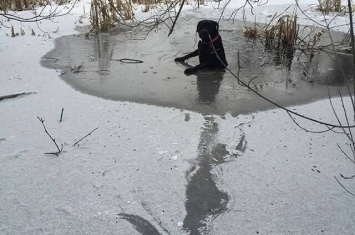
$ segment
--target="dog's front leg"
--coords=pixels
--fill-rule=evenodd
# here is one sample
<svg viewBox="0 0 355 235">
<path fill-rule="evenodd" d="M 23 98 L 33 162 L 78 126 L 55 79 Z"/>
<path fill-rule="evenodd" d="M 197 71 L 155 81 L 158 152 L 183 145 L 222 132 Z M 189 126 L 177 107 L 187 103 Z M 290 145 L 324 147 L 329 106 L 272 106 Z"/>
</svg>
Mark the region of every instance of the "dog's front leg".
<svg viewBox="0 0 355 235">
<path fill-rule="evenodd" d="M 186 69 L 184 72 L 186 75 L 189 75 L 196 72 L 197 71 L 202 69 L 207 68 L 213 63 L 210 61 L 211 62 L 207 62 L 199 64 L 191 68 Z"/>
<path fill-rule="evenodd" d="M 179 57 L 175 58 L 175 62 L 182 62 L 188 59 L 199 55 L 199 51 L 198 49 L 182 57 Z"/>
</svg>

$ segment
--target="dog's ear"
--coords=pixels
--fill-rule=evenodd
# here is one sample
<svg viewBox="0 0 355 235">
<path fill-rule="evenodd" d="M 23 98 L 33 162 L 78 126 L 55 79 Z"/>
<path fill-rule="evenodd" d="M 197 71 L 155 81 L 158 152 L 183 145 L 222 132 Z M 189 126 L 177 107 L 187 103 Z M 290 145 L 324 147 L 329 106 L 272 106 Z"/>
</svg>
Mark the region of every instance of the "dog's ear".
<svg viewBox="0 0 355 235">
<path fill-rule="evenodd" d="M 217 32 L 219 31 L 219 26 L 218 22 L 214 22 Z"/>
<path fill-rule="evenodd" d="M 202 23 L 202 21 L 198 22 L 196 30 L 196 32 L 198 32 L 200 27 Z"/>
</svg>

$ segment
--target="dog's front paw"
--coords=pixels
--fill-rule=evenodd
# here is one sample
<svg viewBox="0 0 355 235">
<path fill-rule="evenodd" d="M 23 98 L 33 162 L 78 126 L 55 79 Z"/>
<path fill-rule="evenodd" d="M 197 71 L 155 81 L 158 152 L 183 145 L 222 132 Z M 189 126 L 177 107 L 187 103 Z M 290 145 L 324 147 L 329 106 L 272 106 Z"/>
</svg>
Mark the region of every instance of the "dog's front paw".
<svg viewBox="0 0 355 235">
<path fill-rule="evenodd" d="M 183 72 L 187 75 L 193 74 L 195 71 L 193 68 L 189 68 L 187 69 Z"/>
<path fill-rule="evenodd" d="M 183 62 L 186 60 L 182 57 L 177 57 L 176 59 L 175 57 L 175 62 Z"/>
</svg>

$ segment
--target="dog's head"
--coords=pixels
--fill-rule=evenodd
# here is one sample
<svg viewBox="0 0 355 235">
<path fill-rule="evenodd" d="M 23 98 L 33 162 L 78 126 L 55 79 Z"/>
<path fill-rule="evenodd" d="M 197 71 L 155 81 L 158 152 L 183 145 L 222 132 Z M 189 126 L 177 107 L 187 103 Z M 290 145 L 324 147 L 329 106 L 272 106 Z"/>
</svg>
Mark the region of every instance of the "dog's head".
<svg viewBox="0 0 355 235">
<path fill-rule="evenodd" d="M 218 36 L 219 25 L 216 21 L 208 20 L 203 20 L 199 22 L 197 26 L 196 32 L 198 32 L 199 36 L 203 42 L 209 42 L 211 37 L 212 39 Z M 210 38 L 209 36 L 210 34 Z"/>
</svg>

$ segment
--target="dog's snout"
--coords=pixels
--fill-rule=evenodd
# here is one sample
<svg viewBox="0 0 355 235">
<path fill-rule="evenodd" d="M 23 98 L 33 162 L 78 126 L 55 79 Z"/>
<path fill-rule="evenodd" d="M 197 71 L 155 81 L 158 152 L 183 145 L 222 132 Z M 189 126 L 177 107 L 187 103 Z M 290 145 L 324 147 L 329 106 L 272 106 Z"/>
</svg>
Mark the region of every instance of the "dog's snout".
<svg viewBox="0 0 355 235">
<path fill-rule="evenodd" d="M 209 30 L 205 28 L 204 28 L 200 30 L 199 33 L 199 37 L 203 40 L 205 41 L 209 39 L 209 34 L 210 36 Z"/>
<path fill-rule="evenodd" d="M 209 31 L 206 29 L 202 29 L 200 32 L 201 35 L 208 36 L 209 35 Z"/>
</svg>

